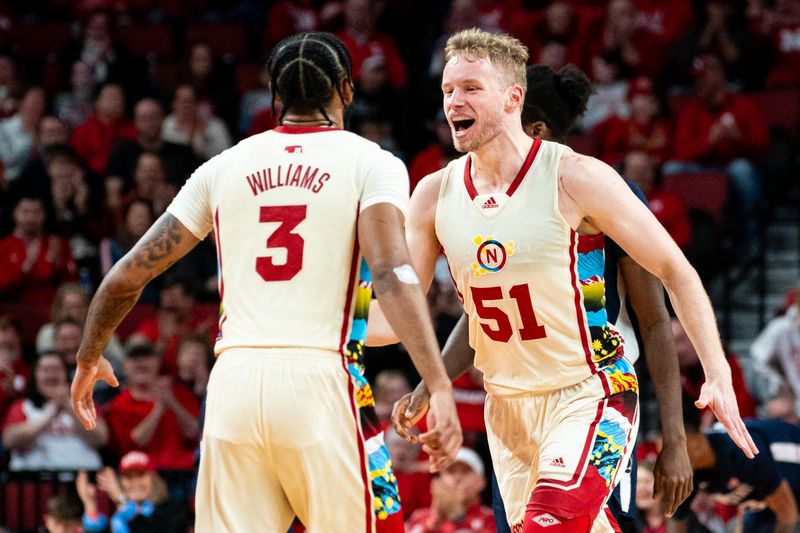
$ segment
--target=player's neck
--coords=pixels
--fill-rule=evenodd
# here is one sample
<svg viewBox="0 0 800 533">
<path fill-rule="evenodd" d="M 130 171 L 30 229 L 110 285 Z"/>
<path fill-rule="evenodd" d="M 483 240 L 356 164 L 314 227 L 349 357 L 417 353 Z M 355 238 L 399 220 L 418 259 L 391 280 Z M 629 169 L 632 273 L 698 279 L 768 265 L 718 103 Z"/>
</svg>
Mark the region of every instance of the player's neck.
<svg viewBox="0 0 800 533">
<path fill-rule="evenodd" d="M 343 113 L 338 110 L 325 110 L 328 114 L 329 119 L 325 117 L 322 113 L 306 114 L 287 113 L 281 121 L 281 125 L 288 126 L 319 127 L 324 127 L 343 128 Z"/>
<path fill-rule="evenodd" d="M 473 182 L 480 193 L 495 192 L 504 192 L 508 185 L 514 180 L 522 166 L 531 148 L 533 141 L 521 128 L 505 128 L 493 139 L 484 145 L 471 152 Z"/>
<path fill-rule="evenodd" d="M 702 433 L 687 433 L 687 449 L 692 469 L 697 470 L 712 468 L 716 463 L 716 456 L 708 438 Z"/>
</svg>

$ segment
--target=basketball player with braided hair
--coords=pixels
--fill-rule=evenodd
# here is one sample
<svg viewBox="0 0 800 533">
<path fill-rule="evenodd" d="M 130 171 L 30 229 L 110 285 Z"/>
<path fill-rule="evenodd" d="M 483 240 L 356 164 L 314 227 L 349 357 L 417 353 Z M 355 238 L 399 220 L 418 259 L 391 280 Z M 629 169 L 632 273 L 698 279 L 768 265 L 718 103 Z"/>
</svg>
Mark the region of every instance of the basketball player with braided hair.
<svg viewBox="0 0 800 533">
<path fill-rule="evenodd" d="M 633 367 L 624 355 L 624 338 L 607 320 L 603 278 L 603 237 L 609 235 L 638 263 L 662 280 L 701 358 L 707 378 L 697 404 L 711 407 L 737 444 L 751 457 L 758 452 L 738 413 L 728 367 L 722 351 L 711 305 L 697 274 L 663 228 L 613 169 L 595 159 L 577 154 L 557 142 L 529 138 L 522 126 L 521 113 L 525 98 L 527 49 L 513 37 L 471 29 L 451 35 L 445 49 L 446 64 L 442 76 L 443 104 L 456 149 L 466 154 L 420 182 L 411 200 L 406 236 L 424 287 L 429 287 L 439 250 L 443 250 L 469 320 L 469 339 L 487 391 L 485 413 L 489 448 L 512 532 L 581 533 L 614 531 L 616 526 L 603 507 L 629 456 L 638 426 L 638 385 Z M 396 404 L 393 419 L 397 431 L 408 438 L 415 419 L 407 414 L 408 397 Z M 383 336 L 371 334 L 371 342 Z M 394 340 L 390 333 L 382 341 Z"/>
<path fill-rule="evenodd" d="M 391 323 L 405 343 L 416 367 L 431 389 L 430 430 L 420 437 L 426 450 L 443 463 L 453 460 L 462 440 L 450 383 L 443 368 L 425 299 L 404 241 L 403 228 L 408 199 L 408 176 L 402 163 L 375 144 L 343 130 L 345 110 L 353 98 L 349 55 L 341 41 L 327 33 L 304 33 L 288 38 L 276 45 L 268 64 L 274 98 L 282 104 L 278 127 L 243 141 L 197 168 L 163 215 L 124 258 L 106 276 L 92 302 L 71 393 L 73 407 L 84 426 L 92 430 L 97 420 L 91 392 L 97 380 L 118 384 L 109 363 L 101 355 L 108 338 L 134 304 L 145 284 L 191 250 L 213 230 L 217 246 L 221 305 L 216 363 L 209 382 L 196 497 L 196 532 L 286 531 L 296 515 L 311 532 L 351 533 L 376 531 L 366 445 L 357 409 L 360 401 L 346 355 L 353 331 L 357 284 L 362 256 L 370 267 L 374 286 Z"/>
</svg>

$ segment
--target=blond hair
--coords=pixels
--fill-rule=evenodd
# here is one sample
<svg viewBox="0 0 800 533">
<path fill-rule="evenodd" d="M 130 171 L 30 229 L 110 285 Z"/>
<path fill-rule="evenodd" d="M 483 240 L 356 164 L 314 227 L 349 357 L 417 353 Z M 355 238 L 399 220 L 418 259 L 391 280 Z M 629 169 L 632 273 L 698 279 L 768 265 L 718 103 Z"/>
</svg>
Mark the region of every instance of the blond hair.
<svg viewBox="0 0 800 533">
<path fill-rule="evenodd" d="M 486 59 L 503 73 L 506 83 L 519 85 L 524 89 L 527 89 L 526 72 L 526 65 L 529 57 L 527 48 L 521 41 L 507 34 L 494 34 L 475 28 L 470 28 L 453 34 L 448 40 L 445 47 L 445 61 L 449 61 L 454 57 L 460 56 L 470 61 Z"/>
</svg>

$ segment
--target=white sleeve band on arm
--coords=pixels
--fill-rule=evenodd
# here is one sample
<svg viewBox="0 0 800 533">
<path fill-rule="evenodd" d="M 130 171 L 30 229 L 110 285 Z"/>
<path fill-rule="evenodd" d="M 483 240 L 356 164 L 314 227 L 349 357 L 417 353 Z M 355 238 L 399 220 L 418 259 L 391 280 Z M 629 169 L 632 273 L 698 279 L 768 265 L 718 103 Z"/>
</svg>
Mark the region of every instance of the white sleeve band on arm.
<svg viewBox="0 0 800 533">
<path fill-rule="evenodd" d="M 413 267 L 409 264 L 405 264 L 400 266 L 393 268 L 393 271 L 399 281 L 405 284 L 412 285 L 419 285 L 419 279 Z"/>
</svg>

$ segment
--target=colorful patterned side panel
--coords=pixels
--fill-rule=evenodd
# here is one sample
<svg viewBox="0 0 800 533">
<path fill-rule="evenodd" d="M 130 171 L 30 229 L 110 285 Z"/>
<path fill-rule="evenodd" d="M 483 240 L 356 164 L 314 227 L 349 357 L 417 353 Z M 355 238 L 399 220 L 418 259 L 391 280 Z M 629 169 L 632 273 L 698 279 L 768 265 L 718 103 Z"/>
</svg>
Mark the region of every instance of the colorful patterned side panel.
<svg viewBox="0 0 800 533">
<path fill-rule="evenodd" d="M 605 306 L 605 288 L 604 269 L 605 265 L 604 246 L 604 234 L 596 235 L 580 235 L 578 242 L 578 274 L 583 296 L 584 307 L 590 331 L 593 360 L 599 370 L 608 376 L 612 388 L 611 393 L 616 394 L 627 390 L 638 391 L 638 385 L 633 367 L 624 359 L 624 338 L 609 324 Z"/>
<path fill-rule="evenodd" d="M 347 366 L 355 386 L 366 451 L 368 455 L 368 464 L 374 499 L 374 509 L 377 519 L 377 533 L 394 533 L 403 531 L 403 522 L 397 483 L 394 475 L 388 450 L 384 442 L 383 433 L 375 410 L 372 390 L 364 374 L 364 345 L 367 333 L 367 321 L 372 293 L 370 271 L 362 258 L 359 277 L 351 336 L 345 352 L 348 362 Z"/>
<path fill-rule="evenodd" d="M 604 480 L 607 488 L 611 486 L 614 481 L 627 447 L 634 436 L 632 432 L 637 414 L 638 400 L 638 394 L 630 389 L 622 393 L 610 397 L 602 418 L 598 426 L 590 457 L 590 463 Z"/>
</svg>

